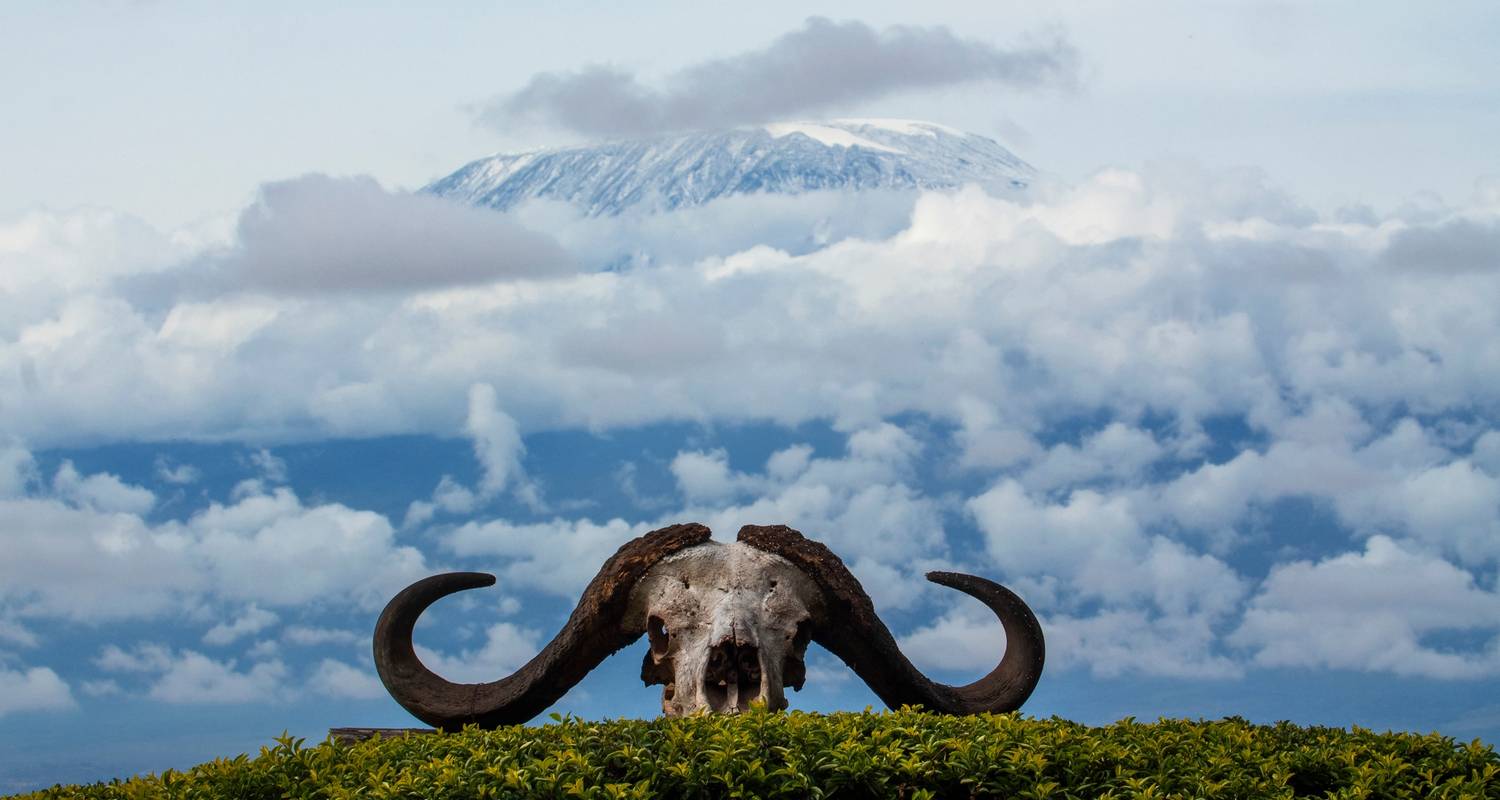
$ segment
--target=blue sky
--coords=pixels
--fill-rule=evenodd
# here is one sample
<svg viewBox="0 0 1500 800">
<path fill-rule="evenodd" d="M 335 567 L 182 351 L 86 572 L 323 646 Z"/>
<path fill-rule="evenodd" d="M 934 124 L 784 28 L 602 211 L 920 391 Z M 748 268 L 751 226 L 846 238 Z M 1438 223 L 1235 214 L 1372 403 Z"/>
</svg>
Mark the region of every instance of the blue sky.
<svg viewBox="0 0 1500 800">
<path fill-rule="evenodd" d="M 0 645 L 0 790 L 114 777 L 253 750 L 284 730 L 316 738 L 329 726 L 410 724 L 372 675 L 367 640 L 378 608 L 408 581 L 451 568 L 493 571 L 500 585 L 435 607 L 417 633 L 431 664 L 457 680 L 493 679 L 524 662 L 558 627 L 592 572 L 624 540 L 665 523 L 700 520 L 728 539 L 742 523 L 790 523 L 842 554 L 918 665 L 951 682 L 983 673 L 1002 643 L 981 609 L 921 580 L 924 569 L 954 568 L 1000 579 L 1030 601 L 1048 631 L 1049 667 L 1026 712 L 1102 723 L 1124 716 L 1223 716 L 1500 736 L 1500 290 L 1500 78 L 1491 63 L 1500 17 L 1488 3 L 1448 3 L 1436 14 L 1371 3 L 927 4 L 774 4 L 732 9 L 682 3 L 625 11 L 600 4 L 453 4 L 433 9 L 248 4 L 206 9 L 165 1 L 9 4 L 0 25 Z M 773 243 L 814 230 L 820 206 L 800 198 L 734 198 L 694 211 L 640 214 L 609 225 L 554 214 L 477 212 L 407 192 L 486 153 L 625 134 L 619 119 L 581 112 L 628 99 L 632 125 L 746 124 L 834 116 L 923 118 L 997 138 L 1046 174 L 1024 199 L 970 189 L 906 197 L 863 234 L 795 255 L 724 232 L 767 229 Z M 655 714 L 659 694 L 638 684 L 639 644 L 608 661 L 558 705 L 584 717 Z M 878 701 L 837 662 L 815 649 L 796 709 L 860 708 Z M 674 255 L 649 268 L 599 273 L 589 255 L 668 231 Z M 774 77 L 784 55 L 865 66 L 811 72 L 798 88 Z M 440 243 L 418 250 L 397 220 L 415 220 Z M 900 42 L 903 70 L 881 67 Z"/>
</svg>

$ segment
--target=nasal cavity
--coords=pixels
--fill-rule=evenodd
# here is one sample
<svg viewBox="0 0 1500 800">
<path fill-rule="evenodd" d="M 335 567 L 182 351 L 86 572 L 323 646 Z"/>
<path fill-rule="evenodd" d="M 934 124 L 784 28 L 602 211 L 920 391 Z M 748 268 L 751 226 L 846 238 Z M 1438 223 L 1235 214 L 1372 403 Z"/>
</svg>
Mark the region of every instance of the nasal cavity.
<svg viewBox="0 0 1500 800">
<path fill-rule="evenodd" d="M 760 696 L 761 672 L 758 649 L 751 644 L 737 644 L 732 641 L 726 641 L 710 649 L 705 676 L 705 696 L 712 711 L 733 713 L 749 709 L 751 701 Z"/>
</svg>

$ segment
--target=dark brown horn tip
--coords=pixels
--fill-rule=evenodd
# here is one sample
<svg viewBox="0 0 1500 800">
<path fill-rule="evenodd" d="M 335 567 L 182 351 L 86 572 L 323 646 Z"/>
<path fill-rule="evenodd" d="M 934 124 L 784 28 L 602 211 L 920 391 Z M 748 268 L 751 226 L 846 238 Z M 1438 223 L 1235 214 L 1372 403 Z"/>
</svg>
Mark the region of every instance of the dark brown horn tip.
<svg viewBox="0 0 1500 800">
<path fill-rule="evenodd" d="M 975 576 L 962 573 L 943 571 L 930 571 L 925 574 L 926 580 L 963 591 L 964 585 L 971 585 Z"/>
<path fill-rule="evenodd" d="M 966 707 L 961 713 L 1004 712 L 1018 709 L 1029 696 L 1040 678 L 1045 662 L 1045 638 L 1040 624 L 1029 606 L 1016 594 L 1001 584 L 977 576 L 953 572 L 933 571 L 925 574 L 928 580 L 963 592 L 985 604 L 1000 619 L 1006 635 L 1006 650 L 1000 664 L 987 677 L 967 686 L 953 688 Z"/>
</svg>

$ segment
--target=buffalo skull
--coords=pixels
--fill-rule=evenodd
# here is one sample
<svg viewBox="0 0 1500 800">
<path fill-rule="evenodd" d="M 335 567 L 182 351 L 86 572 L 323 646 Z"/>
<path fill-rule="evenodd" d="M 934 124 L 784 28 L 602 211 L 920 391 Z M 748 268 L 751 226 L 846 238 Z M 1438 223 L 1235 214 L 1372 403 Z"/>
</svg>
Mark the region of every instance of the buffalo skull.
<svg viewBox="0 0 1500 800">
<path fill-rule="evenodd" d="M 978 598 L 997 615 L 1007 635 L 1004 655 L 991 673 L 964 687 L 930 681 L 903 655 L 860 584 L 831 550 L 785 526 L 744 526 L 733 544 L 711 542 L 708 527 L 683 523 L 648 533 L 623 545 L 591 581 L 561 632 L 512 676 L 483 684 L 455 684 L 426 669 L 414 652 L 411 635 L 417 618 L 432 603 L 453 592 L 495 584 L 494 576 L 481 573 L 448 573 L 421 580 L 399 593 L 382 612 L 374 635 L 374 658 L 380 677 L 394 698 L 417 718 L 445 730 L 472 724 L 487 727 L 525 722 L 548 708 L 608 656 L 646 634 L 650 643 L 641 672 L 646 685 L 663 685 L 662 709 L 669 717 L 701 711 L 738 713 L 758 701 L 775 710 L 786 708 L 784 688 L 801 689 L 805 675 L 804 658 L 808 642 L 816 642 L 844 661 L 891 707 L 909 704 L 950 715 L 1017 710 L 1034 689 L 1043 668 L 1044 642 L 1040 626 L 1025 603 L 1003 586 L 975 576 L 944 572 L 927 573 L 928 579 Z"/>
</svg>

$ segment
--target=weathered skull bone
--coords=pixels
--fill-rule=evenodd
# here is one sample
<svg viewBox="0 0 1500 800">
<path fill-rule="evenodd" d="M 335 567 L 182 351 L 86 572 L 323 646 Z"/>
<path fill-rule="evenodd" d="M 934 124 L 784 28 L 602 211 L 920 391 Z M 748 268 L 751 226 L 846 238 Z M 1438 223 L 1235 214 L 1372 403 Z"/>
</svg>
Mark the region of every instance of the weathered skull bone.
<svg viewBox="0 0 1500 800">
<path fill-rule="evenodd" d="M 382 612 L 374 634 L 376 668 L 393 698 L 421 720 L 448 730 L 471 724 L 487 727 L 524 722 L 542 712 L 608 656 L 646 634 L 650 642 L 641 673 L 646 685 L 663 684 L 663 713 L 739 712 L 758 700 L 773 709 L 786 708 L 785 686 L 800 689 L 805 674 L 803 660 L 808 642 L 816 642 L 848 664 L 888 706 L 915 705 L 942 713 L 963 714 L 1010 711 L 1020 707 L 1038 682 L 1045 657 L 1042 630 L 1026 604 L 1003 586 L 973 575 L 928 572 L 929 580 L 964 592 L 986 604 L 1004 625 L 1007 649 L 992 672 L 967 686 L 951 686 L 930 681 L 906 659 L 857 580 L 828 548 L 785 526 L 744 526 L 733 544 L 713 543 L 704 525 L 681 524 L 654 531 L 622 545 L 589 584 L 563 628 L 543 650 L 511 676 L 483 684 L 454 684 L 429 671 L 416 656 L 411 637 L 417 617 L 431 604 L 453 592 L 494 584 L 494 576 L 481 573 L 450 573 L 421 580 L 399 593 Z"/>
<path fill-rule="evenodd" d="M 757 699 L 775 711 L 787 707 L 784 686 L 801 689 L 805 676 L 803 657 L 809 640 L 812 611 L 821 607 L 821 596 L 814 582 L 782 558 L 738 542 L 730 544 L 709 542 L 672 555 L 653 568 L 634 589 L 624 622 L 631 627 L 643 622 L 650 645 L 642 667 L 642 680 L 648 685 L 663 684 L 662 710 L 668 717 L 704 710 L 712 712 L 743 712 Z"/>
</svg>

